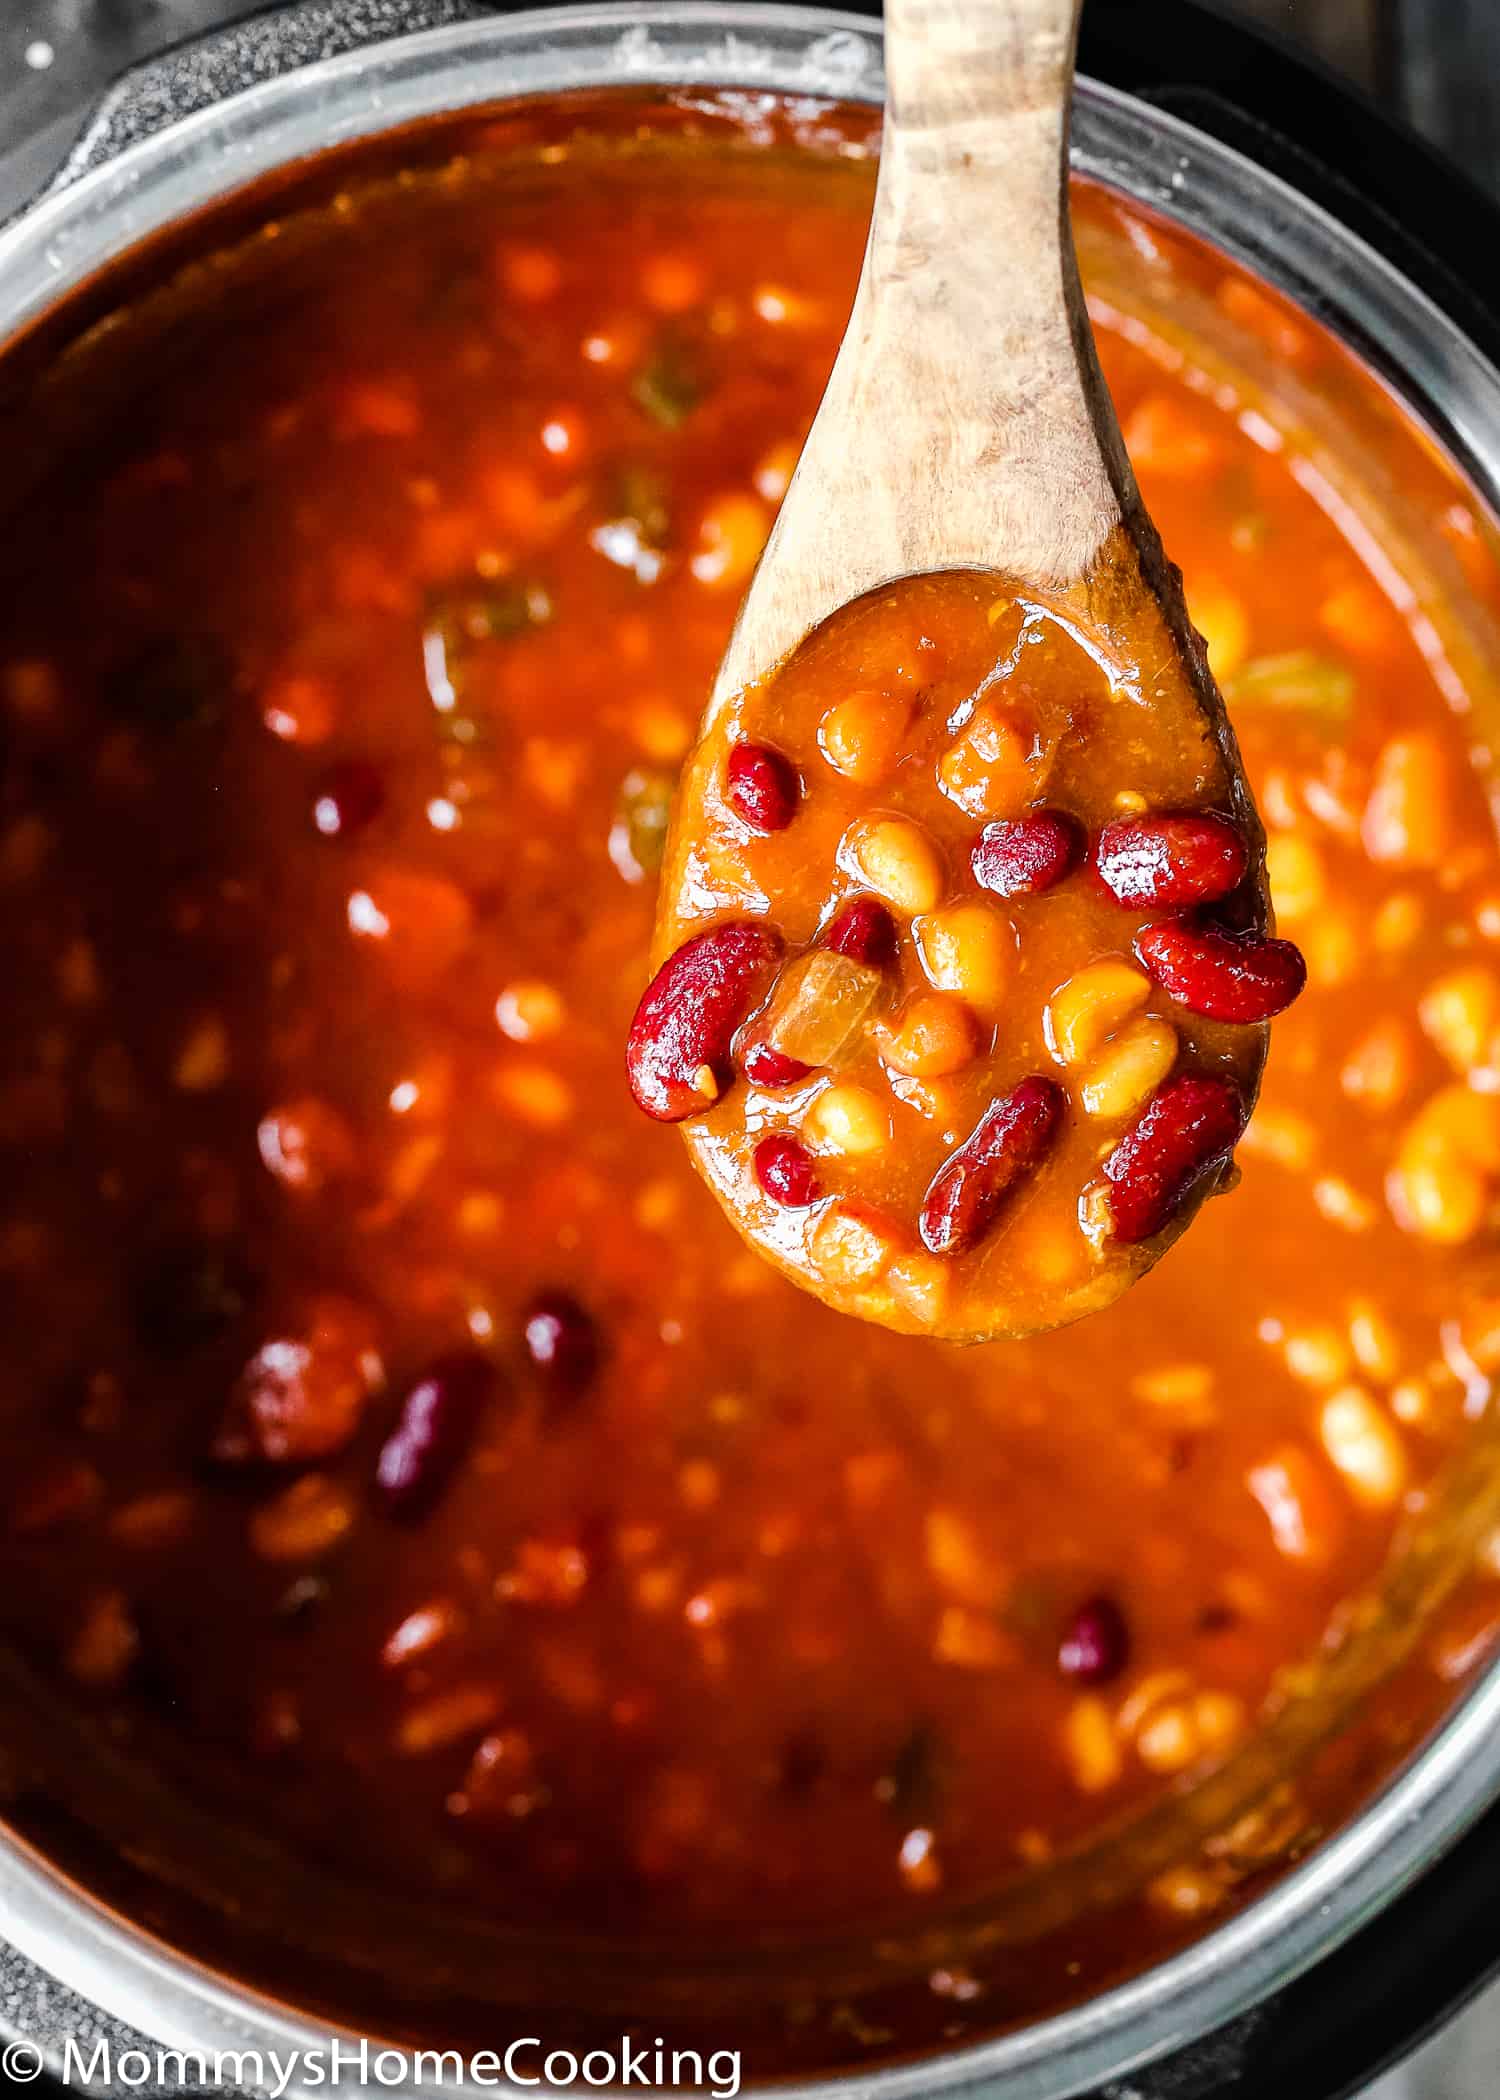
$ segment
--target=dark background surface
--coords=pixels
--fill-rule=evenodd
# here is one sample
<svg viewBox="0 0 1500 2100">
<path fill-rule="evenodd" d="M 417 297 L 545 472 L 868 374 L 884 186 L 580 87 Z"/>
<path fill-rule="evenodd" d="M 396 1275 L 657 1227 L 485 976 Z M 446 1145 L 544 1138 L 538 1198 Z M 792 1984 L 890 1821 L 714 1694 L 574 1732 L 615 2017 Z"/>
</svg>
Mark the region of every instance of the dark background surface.
<svg viewBox="0 0 1500 2100">
<path fill-rule="evenodd" d="M 1236 0 L 1225 8 L 1276 32 L 1340 72 L 1447 150 L 1476 179 L 1500 197 L 1500 0 Z M 26 146 L 23 164 L 38 186 L 67 151 L 80 111 L 123 68 L 193 34 L 258 11 L 248 0 L 0 0 L 0 152 Z M 1134 0 L 1144 13 L 1156 0 Z"/>
</svg>

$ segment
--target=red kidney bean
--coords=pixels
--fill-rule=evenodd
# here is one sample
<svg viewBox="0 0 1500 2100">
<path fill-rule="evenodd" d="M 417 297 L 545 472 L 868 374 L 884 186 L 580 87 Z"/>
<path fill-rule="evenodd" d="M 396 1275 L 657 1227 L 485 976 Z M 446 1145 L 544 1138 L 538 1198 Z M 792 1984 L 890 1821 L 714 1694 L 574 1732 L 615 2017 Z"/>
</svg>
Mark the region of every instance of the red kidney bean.
<svg viewBox="0 0 1500 2100">
<path fill-rule="evenodd" d="M 1119 1142 L 1102 1169 L 1109 1185 L 1110 1218 L 1116 1240 L 1133 1245 L 1153 1236 L 1170 1221 L 1193 1186 L 1204 1174 L 1228 1160 L 1244 1122 L 1243 1100 L 1236 1085 L 1223 1077 L 1185 1074 L 1169 1080 L 1159 1089 L 1133 1128 Z"/>
<path fill-rule="evenodd" d="M 385 789 L 381 774 L 368 763 L 351 760 L 335 765 L 322 775 L 315 790 L 313 816 L 316 829 L 326 837 L 347 836 L 363 828 L 379 814 L 385 803 Z"/>
<path fill-rule="evenodd" d="M 707 1108 L 732 1075 L 731 1048 L 734 1034 L 762 992 L 783 951 L 780 936 L 765 923 L 729 922 L 690 938 L 661 966 L 639 1002 L 627 1039 L 627 1070 L 631 1092 L 639 1108 L 657 1120 L 676 1121 Z"/>
<path fill-rule="evenodd" d="M 1104 1684 L 1119 1676 L 1129 1659 L 1130 1639 L 1127 1623 L 1118 1605 L 1109 1596 L 1098 1595 L 1080 1605 L 1063 1631 L 1058 1650 L 1058 1666 L 1064 1676 L 1086 1685 Z"/>
<path fill-rule="evenodd" d="M 975 1246 L 993 1226 L 1004 1202 L 1043 1161 L 1056 1138 L 1062 1120 L 1063 1094 L 1056 1082 L 1038 1075 L 1023 1080 L 1007 1097 L 993 1103 L 969 1137 L 938 1170 L 925 1195 L 919 1221 L 922 1242 L 936 1255 L 959 1254 Z"/>
<path fill-rule="evenodd" d="M 1254 933 L 1237 934 L 1173 919 L 1148 926 L 1136 935 L 1135 952 L 1154 982 L 1194 1013 L 1222 1022 L 1246 1024 L 1264 1022 L 1288 1007 L 1303 989 L 1307 966 L 1299 950 L 1290 942 Z"/>
<path fill-rule="evenodd" d="M 1042 811 L 1021 819 L 996 821 L 984 827 L 971 852 L 971 866 L 979 886 L 1004 899 L 1041 893 L 1053 887 L 1069 873 L 1081 856 L 1084 840 L 1078 823 L 1062 812 Z"/>
<path fill-rule="evenodd" d="M 499 1379 L 494 1364 L 476 1352 L 458 1352 L 435 1361 L 406 1393 L 396 1424 L 380 1451 L 376 1472 L 377 1485 L 390 1513 L 404 1518 L 423 1514 L 436 1500 L 461 1461 Z"/>
<path fill-rule="evenodd" d="M 727 799 L 731 807 L 758 833 L 771 834 L 788 827 L 796 813 L 801 793 L 797 772 L 784 755 L 769 747 L 741 741 L 729 753 L 726 772 Z"/>
<path fill-rule="evenodd" d="M 742 1066 L 746 1078 L 757 1087 L 772 1089 L 788 1087 L 808 1077 L 814 1068 L 799 1060 L 785 1056 L 765 1038 L 748 1046 L 743 1055 Z"/>
<path fill-rule="evenodd" d="M 862 894 L 849 899 L 836 913 L 823 932 L 820 942 L 824 947 L 871 968 L 882 969 L 894 959 L 897 943 L 896 923 L 886 906 L 875 897 Z"/>
<path fill-rule="evenodd" d="M 1128 905 L 1180 906 L 1206 903 L 1225 897 L 1244 878 L 1249 854 L 1239 830 L 1229 819 L 1211 812 L 1128 817 L 1105 825 L 1098 838 L 1095 859 L 1100 877 L 1119 902 Z"/>
<path fill-rule="evenodd" d="M 582 1393 L 596 1373 L 601 1355 L 598 1333 L 592 1318 L 572 1296 L 558 1290 L 538 1293 L 523 1313 L 523 1335 L 530 1362 L 556 1397 L 571 1399 Z"/>
<path fill-rule="evenodd" d="M 767 1134 L 756 1146 L 753 1157 L 754 1172 L 761 1188 L 772 1201 L 787 1209 L 804 1209 L 818 1201 L 822 1191 L 813 1161 L 805 1146 L 787 1132 Z"/>
<path fill-rule="evenodd" d="M 214 1459 L 231 1462 L 256 1460 L 300 1466 L 336 1455 L 353 1441 L 379 1374 L 378 1331 L 372 1315 L 358 1302 L 325 1294 L 259 1348 L 243 1367 L 232 1391 L 211 1448 Z"/>
</svg>

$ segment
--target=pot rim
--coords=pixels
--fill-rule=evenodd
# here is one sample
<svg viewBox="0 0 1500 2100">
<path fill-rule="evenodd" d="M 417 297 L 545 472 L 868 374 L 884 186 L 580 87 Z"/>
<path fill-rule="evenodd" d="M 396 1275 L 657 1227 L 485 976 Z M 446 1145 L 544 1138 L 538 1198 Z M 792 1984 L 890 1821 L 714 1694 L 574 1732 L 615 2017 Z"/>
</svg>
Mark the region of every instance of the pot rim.
<svg viewBox="0 0 1500 2100">
<path fill-rule="evenodd" d="M 0 323 L 8 340 L 129 246 L 289 161 L 455 109 L 584 87 L 707 86 L 878 103 L 882 88 L 879 24 L 828 8 L 730 0 L 596 0 L 414 32 L 286 72 L 172 124 L 82 175 L 94 132 L 87 133 L 54 188 L 0 234 Z M 1459 1838 L 1500 1794 L 1500 1665 L 1467 1692 L 1425 1745 L 1353 1820 L 1249 1907 L 1187 1948 L 1088 2001 L 1017 2031 L 911 2062 L 783 2086 L 790 2100 L 857 2092 L 863 2100 L 907 2100 L 938 2091 L 1053 2100 L 1119 2077 L 1205 2036 L 1283 1987 L 1373 1918 Z M 1075 108 L 1073 166 L 1190 227 L 1287 292 L 1356 347 L 1458 459 L 1493 509 L 1500 489 L 1500 376 L 1440 307 L 1326 211 L 1234 149 L 1122 92 L 1081 79 Z M 213 1970 L 122 1916 L 0 1824 L 0 1910 L 7 1939 L 45 1970 L 161 2043 L 191 2052 L 258 2048 L 325 2058 L 330 2042 L 360 2039 Z M 465 2085 L 442 2090 L 521 2095 L 515 2085 Z"/>
</svg>

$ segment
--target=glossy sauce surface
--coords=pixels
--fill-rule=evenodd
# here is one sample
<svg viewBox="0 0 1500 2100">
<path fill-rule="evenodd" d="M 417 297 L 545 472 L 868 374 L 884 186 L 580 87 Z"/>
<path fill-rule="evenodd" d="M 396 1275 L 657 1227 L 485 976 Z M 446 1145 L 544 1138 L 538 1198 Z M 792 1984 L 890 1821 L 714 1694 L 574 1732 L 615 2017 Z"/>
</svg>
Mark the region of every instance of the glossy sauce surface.
<svg viewBox="0 0 1500 2100">
<path fill-rule="evenodd" d="M 1104 319 L 1103 355 L 1150 507 L 1179 556 L 1268 821 L 1277 912 L 1309 954 L 1311 989 L 1282 1022 L 1236 1190 L 1135 1291 L 1077 1327 L 999 1350 L 957 1350 L 856 1325 L 814 1302 L 738 1241 L 669 1132 L 632 1106 L 620 1056 L 645 967 L 667 804 L 727 631 L 836 347 L 865 232 L 869 162 L 830 151 L 852 129 L 812 118 L 809 148 L 770 151 L 723 112 L 561 128 L 544 157 L 501 127 L 452 167 L 354 185 L 338 206 L 288 218 L 72 354 L 30 420 L 58 452 L 0 538 L 0 690 L 6 717 L 0 936 L 9 1001 L 0 1094 L 0 1400 L 8 1455 L 0 1626 L 99 1740 L 229 1821 L 386 1899 L 430 1895 L 470 1917 L 732 1948 L 760 1930 L 896 1931 L 1029 1875 L 1237 1751 L 1361 1622 L 1352 1607 L 1482 1408 L 1500 1343 L 1491 1293 L 1500 1114 L 1500 865 L 1479 776 L 1414 634 L 1302 472 L 1164 335 Z M 1154 1870 L 1142 1908 L 1078 1941 L 1049 1989 L 1074 1992 L 1208 1921 L 1319 1827 L 1402 1739 L 1365 1733 L 1319 1791 L 1293 1778 L 1234 1842 Z M 1217 261 L 1085 197 L 1084 233 L 1190 292 L 1317 373 L 1323 340 Z M 945 1970 L 944 2033 L 1019 2017 L 1033 2001 L 961 1988 Z M 1422 1663 L 1427 1700 L 1485 1649 L 1497 1592 L 1486 1575 L 1463 1647 Z M 1453 495 L 1452 540 L 1482 575 L 1482 527 Z"/>
<path fill-rule="evenodd" d="M 1300 957 L 1266 937 L 1261 838 L 1154 600 L 1141 598 L 1132 551 L 1119 534 L 1118 580 L 1101 571 L 1088 626 L 1006 589 L 1003 576 L 961 572 L 903 579 L 836 613 L 767 680 L 717 714 L 689 766 L 665 878 L 657 945 L 671 950 L 634 1019 L 627 1066 L 639 1106 L 683 1126 L 696 1161 L 748 1238 L 830 1304 L 900 1329 L 962 1339 L 1028 1334 L 1108 1305 L 1156 1259 L 1225 1175 L 1261 1075 L 1268 1019 L 1301 989 Z M 1198 965 L 1182 976 L 1159 968 L 1161 945 L 1187 945 Z"/>
</svg>

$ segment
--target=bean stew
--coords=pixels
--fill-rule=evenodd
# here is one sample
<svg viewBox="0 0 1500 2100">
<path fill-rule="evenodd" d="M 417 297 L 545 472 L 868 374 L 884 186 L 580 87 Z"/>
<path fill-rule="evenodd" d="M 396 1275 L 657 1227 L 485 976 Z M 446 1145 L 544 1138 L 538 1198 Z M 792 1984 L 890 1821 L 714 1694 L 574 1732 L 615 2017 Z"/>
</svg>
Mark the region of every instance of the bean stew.
<svg viewBox="0 0 1500 2100">
<path fill-rule="evenodd" d="M 1243 1175 L 1149 1277 L 1086 1321 L 999 1347 L 962 1349 L 841 1317 L 748 1248 L 625 1076 L 678 769 L 839 340 L 869 219 L 872 113 L 701 92 L 518 105 L 317 169 L 91 299 L 74 329 L 0 358 L 1 954 L 9 996 L 0 1081 L 1 1686 L 24 1775 L 6 1761 L 7 1813 L 46 1849 L 86 1817 L 164 1933 L 209 1823 L 243 1843 L 214 1900 L 312 1995 L 306 1945 L 383 1949 L 378 2019 L 415 2030 L 453 1995 L 492 2003 L 533 1941 L 582 1947 L 568 1985 L 613 2033 L 683 1966 L 759 2008 L 757 2069 L 849 2063 L 986 2033 L 1094 1991 L 1220 1920 L 1349 1813 L 1487 1655 L 1500 1619 L 1500 1533 L 1483 1463 L 1500 1333 L 1500 860 L 1477 742 L 1496 599 L 1490 522 L 1388 394 L 1327 335 L 1216 254 L 1101 191 L 1079 190 L 1077 219 L 1103 356 L 1136 466 L 1226 693 L 1265 823 L 1276 915 L 1307 957 L 1308 990 L 1278 1021 L 1258 1108 L 1189 1164 Z M 940 1181 L 955 1146 L 1031 1146 L 1044 1144 L 1054 1088 L 1084 1102 L 1055 1144 L 1114 1156 L 1175 1083 L 1256 1084 L 1262 1008 L 1204 1011 L 1197 909 L 1216 915 L 1243 867 L 1205 774 L 1141 779 L 1141 811 L 1087 799 L 1085 749 L 1051 730 L 1056 694 L 1105 706 L 1108 682 L 1042 614 L 965 575 L 859 607 L 819 647 L 868 651 L 880 675 L 756 694 L 720 763 L 747 882 L 808 822 L 830 881 L 774 945 L 755 909 L 729 911 L 695 1025 L 738 971 L 781 991 L 736 1050 L 765 1202 L 795 1224 L 817 1188 L 884 1203 L 880 1146 L 899 1117 L 930 1134 L 899 1197 L 911 1255 L 945 1262 L 987 1203 Z M 910 806 L 879 769 L 933 605 L 947 637 Z M 899 892 L 890 834 L 857 827 L 867 792 L 972 879 Z M 1031 980 L 1015 930 L 1046 912 L 1109 952 Z M 1154 1230 L 1181 1177 L 1110 1174 L 1118 1236 Z M 1029 1034 L 995 1084 L 949 1054 L 1023 1009 Z M 1014 683 L 949 729 L 988 652 Z M 846 1071 L 826 1039 L 840 1014 L 879 1026 Z M 618 1946 L 646 1951 L 612 1997 L 596 1982 Z"/>
<path fill-rule="evenodd" d="M 704 813 L 671 851 L 662 885 L 669 953 L 637 1008 L 628 1049 L 632 1093 L 649 1115 L 687 1124 L 694 1156 L 746 1236 L 832 1304 L 900 1328 L 964 1339 L 1029 1333 L 1100 1309 L 1138 1278 L 1225 1177 L 1261 1075 L 1269 1019 L 1292 1002 L 1306 975 L 1298 950 L 1265 934 L 1263 843 L 1150 600 L 1086 632 L 981 573 L 908 577 L 833 615 L 770 679 L 717 716 L 689 768 L 685 808 Z"/>
</svg>

